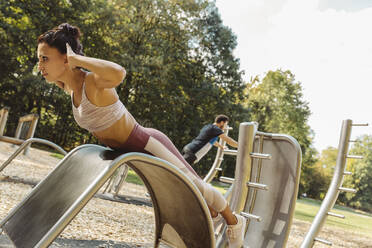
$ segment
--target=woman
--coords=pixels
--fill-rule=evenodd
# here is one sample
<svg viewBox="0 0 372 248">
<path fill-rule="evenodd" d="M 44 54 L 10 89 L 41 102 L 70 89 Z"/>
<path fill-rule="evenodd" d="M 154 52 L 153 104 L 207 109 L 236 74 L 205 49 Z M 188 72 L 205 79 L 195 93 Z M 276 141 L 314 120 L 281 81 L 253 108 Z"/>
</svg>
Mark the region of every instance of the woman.
<svg viewBox="0 0 372 248">
<path fill-rule="evenodd" d="M 210 185 L 201 180 L 192 168 L 184 159 L 166 135 L 157 130 L 143 127 L 139 125 L 120 100 L 115 89 L 123 80 L 126 74 L 125 69 L 116 63 L 84 56 L 80 42 L 80 31 L 77 27 L 64 23 L 42 34 L 38 39 L 37 55 L 39 60 L 38 69 L 46 80 L 55 84 L 71 96 L 72 106 L 74 117 L 78 124 L 89 131 L 103 143 L 113 149 L 129 152 L 141 152 L 150 154 L 163 159 L 173 164 L 183 171 L 196 185 L 205 199 L 210 209 L 212 217 L 216 220 L 221 215 L 228 225 L 228 231 L 229 247 L 242 247 L 246 222 L 243 216 L 233 214 L 223 196 Z"/>
</svg>

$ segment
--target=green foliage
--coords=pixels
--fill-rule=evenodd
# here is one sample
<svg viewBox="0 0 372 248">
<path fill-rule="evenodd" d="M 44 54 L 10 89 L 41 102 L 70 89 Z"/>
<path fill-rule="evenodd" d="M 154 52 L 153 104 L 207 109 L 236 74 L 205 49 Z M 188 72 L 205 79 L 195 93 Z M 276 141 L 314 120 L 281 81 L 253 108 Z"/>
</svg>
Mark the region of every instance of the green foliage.
<svg viewBox="0 0 372 248">
<path fill-rule="evenodd" d="M 258 77 L 254 78 L 247 86 L 246 91 L 249 93 L 246 105 L 251 112 L 251 120 L 259 123 L 259 130 L 266 132 L 287 134 L 293 136 L 300 144 L 302 151 L 302 170 L 300 184 L 299 194 L 311 191 L 314 170 L 313 166 L 316 161 L 316 150 L 311 146 L 312 142 L 312 132 L 307 122 L 311 113 L 309 109 L 308 103 L 304 101 L 301 84 L 295 81 L 295 76 L 289 71 L 276 70 L 268 72 L 261 82 Z"/>
<path fill-rule="evenodd" d="M 340 194 L 340 200 L 345 204 L 353 207 L 372 212 L 372 146 L 372 135 L 365 135 L 358 138 L 359 142 L 354 144 L 352 148 L 349 153 L 363 156 L 363 159 L 359 160 L 349 160 L 347 170 L 353 172 L 352 176 L 346 176 L 344 184 L 346 188 L 347 187 L 353 188 L 357 190 L 357 194 L 344 193 Z"/>
<path fill-rule="evenodd" d="M 0 45 L 1 66 L 0 93 L 0 106 L 10 106 L 10 113 L 6 135 L 13 136 L 18 117 L 24 114 L 35 113 L 41 116 L 35 136 L 48 139 L 60 145 L 66 149 L 70 149 L 80 144 L 96 142 L 94 138 L 76 125 L 72 115 L 70 98 L 54 85 L 48 84 L 35 73 L 37 38 L 40 34 L 63 22 L 67 22 L 79 26 L 83 34 L 82 41 L 86 55 L 116 62 L 124 66 L 127 71 L 127 77 L 117 90 L 121 99 L 136 119 L 143 125 L 156 128 L 168 135 L 179 149 L 195 136 L 203 124 L 212 120 L 216 114 L 224 113 L 234 117 L 235 124 L 246 118 L 248 111 L 242 108 L 240 102 L 243 97 L 243 84 L 239 67 L 239 61 L 231 54 L 236 45 L 236 38 L 228 28 L 223 25 L 214 2 L 204 1 L 167 1 L 163 0 L 125 1 L 115 1 L 94 0 L 90 1 L 58 0 L 47 1 L 43 0 L 1 1 L 0 6 L 0 36 L 3 41 Z"/>
<path fill-rule="evenodd" d="M 333 176 L 334 168 L 336 164 L 337 156 L 338 152 L 337 148 L 329 147 L 322 151 L 318 161 L 311 167 L 312 175 L 311 173 L 312 179 L 309 183 L 309 188 L 307 192 L 306 192 L 308 196 L 317 199 L 323 199 L 328 190 L 329 185 Z"/>
</svg>

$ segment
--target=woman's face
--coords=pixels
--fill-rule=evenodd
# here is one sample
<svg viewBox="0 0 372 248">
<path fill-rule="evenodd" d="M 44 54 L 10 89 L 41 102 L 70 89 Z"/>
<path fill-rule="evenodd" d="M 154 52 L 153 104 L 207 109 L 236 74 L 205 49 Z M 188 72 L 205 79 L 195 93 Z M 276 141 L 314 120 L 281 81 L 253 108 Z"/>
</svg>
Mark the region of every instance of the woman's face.
<svg viewBox="0 0 372 248">
<path fill-rule="evenodd" d="M 44 42 L 38 44 L 37 54 L 39 62 L 38 63 L 38 69 L 46 80 L 50 82 L 55 82 L 59 80 L 67 68 L 67 59 L 65 54 L 61 54 L 57 49 L 48 45 L 48 44 Z"/>
</svg>

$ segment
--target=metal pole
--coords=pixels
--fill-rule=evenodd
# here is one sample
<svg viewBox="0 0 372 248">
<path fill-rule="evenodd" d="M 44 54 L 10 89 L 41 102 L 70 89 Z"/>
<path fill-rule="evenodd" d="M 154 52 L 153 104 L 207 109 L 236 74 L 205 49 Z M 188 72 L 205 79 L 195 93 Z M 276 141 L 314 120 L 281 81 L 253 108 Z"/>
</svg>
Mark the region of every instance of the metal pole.
<svg viewBox="0 0 372 248">
<path fill-rule="evenodd" d="M 232 198 L 230 202 L 230 206 L 232 210 L 238 213 L 244 210 L 246 200 L 248 192 L 248 188 L 246 183 L 250 181 L 252 160 L 251 154 L 253 150 L 254 139 L 257 131 L 257 124 L 253 122 L 245 122 L 240 124 L 239 131 L 238 148 L 238 152 L 235 171 L 235 178 L 233 186 L 232 194 Z"/>
<path fill-rule="evenodd" d="M 315 218 L 302 244 L 301 243 L 301 248 L 308 248 L 312 247 L 316 238 L 318 234 L 325 222 L 328 213 L 334 205 L 337 199 L 339 193 L 339 189 L 342 184 L 344 172 L 345 169 L 348 150 L 352 124 L 352 120 L 343 120 L 341 134 L 339 143 L 337 160 L 333 178 L 330 185 L 327 193 Z"/>
</svg>

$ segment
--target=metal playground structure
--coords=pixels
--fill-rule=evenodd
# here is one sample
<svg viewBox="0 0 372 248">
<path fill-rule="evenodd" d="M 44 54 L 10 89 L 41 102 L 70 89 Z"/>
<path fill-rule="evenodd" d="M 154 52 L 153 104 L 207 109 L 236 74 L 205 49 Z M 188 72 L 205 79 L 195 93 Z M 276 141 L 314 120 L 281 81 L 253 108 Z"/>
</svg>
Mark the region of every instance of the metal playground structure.
<svg viewBox="0 0 372 248">
<path fill-rule="evenodd" d="M 105 183 L 110 180 L 105 191 L 119 192 L 126 175 L 125 171 L 129 167 L 137 173 L 145 184 L 152 201 L 155 217 L 155 232 L 154 247 L 164 244 L 170 247 L 200 247 L 221 248 L 227 246 L 226 235 L 226 226 L 222 222 L 215 230 L 208 208 L 197 187 L 175 166 L 161 159 L 143 153 L 130 153 L 122 154 L 107 148 L 95 145 L 82 145 L 69 152 L 49 174 L 0 222 L 0 235 L 3 231 L 15 247 L 48 247 L 53 241 Z M 225 195 L 232 209 L 247 218 L 247 226 L 245 236 L 244 247 L 285 247 L 290 233 L 298 191 L 301 167 L 301 149 L 298 143 L 292 136 L 260 132 L 257 123 L 247 122 L 239 124 L 238 150 L 218 150 L 215 162 L 204 180 L 210 182 L 215 176 L 220 167 L 224 155 L 236 156 L 235 178 L 220 177 L 220 181 L 232 184 Z M 346 158 L 357 158 L 347 154 L 352 124 L 351 120 L 345 120 L 342 128 L 336 169 L 332 183 L 320 210 L 309 232 L 305 238 L 301 248 L 312 247 L 314 241 L 320 241 L 316 237 L 324 222 L 327 213 L 333 206 L 340 190 L 352 191 L 341 187 L 343 174 L 350 174 L 344 171 Z M 110 179 L 119 168 L 125 168 L 117 173 L 117 179 Z M 27 144 L 23 145 L 17 150 L 18 154 Z"/>
</svg>

